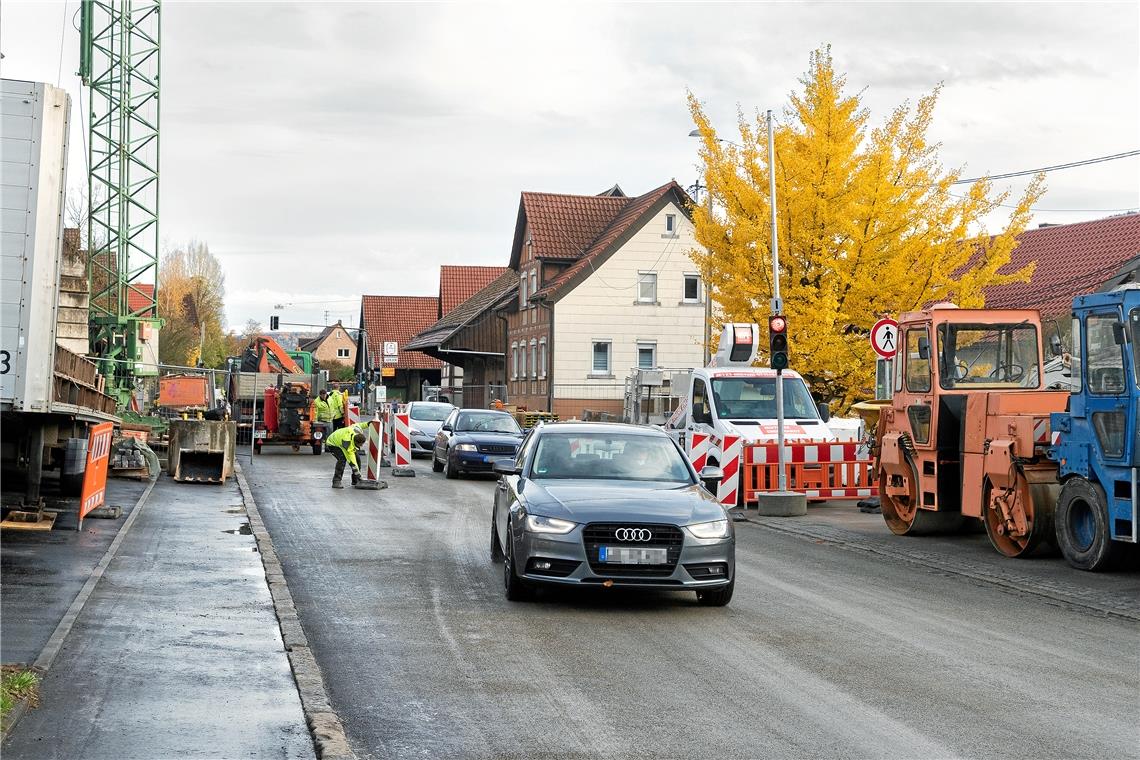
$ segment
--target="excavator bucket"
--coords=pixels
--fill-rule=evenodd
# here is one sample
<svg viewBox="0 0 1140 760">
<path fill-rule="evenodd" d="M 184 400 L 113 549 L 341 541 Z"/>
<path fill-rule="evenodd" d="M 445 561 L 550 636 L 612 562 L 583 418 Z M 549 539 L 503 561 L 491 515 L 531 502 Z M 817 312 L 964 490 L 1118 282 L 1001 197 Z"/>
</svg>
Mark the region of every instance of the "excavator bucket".
<svg viewBox="0 0 1140 760">
<path fill-rule="evenodd" d="M 170 423 L 168 459 L 168 473 L 177 482 L 224 483 L 227 477 L 233 472 L 236 437 L 236 423 L 232 421 L 176 420 Z"/>
</svg>

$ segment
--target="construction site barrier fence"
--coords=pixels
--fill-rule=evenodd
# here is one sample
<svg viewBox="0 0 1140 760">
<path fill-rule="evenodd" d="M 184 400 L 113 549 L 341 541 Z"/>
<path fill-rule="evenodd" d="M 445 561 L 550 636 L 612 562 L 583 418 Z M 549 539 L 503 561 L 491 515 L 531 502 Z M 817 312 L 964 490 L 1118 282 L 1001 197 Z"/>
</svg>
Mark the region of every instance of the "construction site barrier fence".
<svg viewBox="0 0 1140 760">
<path fill-rule="evenodd" d="M 805 494 L 809 499 L 830 500 L 845 500 L 870 498 L 878 495 L 872 458 L 858 442 L 799 442 L 784 444 L 787 490 Z M 744 447 L 743 468 L 744 503 L 755 503 L 760 493 L 778 490 L 779 470 L 779 446 L 773 444 L 754 444 Z"/>
</svg>

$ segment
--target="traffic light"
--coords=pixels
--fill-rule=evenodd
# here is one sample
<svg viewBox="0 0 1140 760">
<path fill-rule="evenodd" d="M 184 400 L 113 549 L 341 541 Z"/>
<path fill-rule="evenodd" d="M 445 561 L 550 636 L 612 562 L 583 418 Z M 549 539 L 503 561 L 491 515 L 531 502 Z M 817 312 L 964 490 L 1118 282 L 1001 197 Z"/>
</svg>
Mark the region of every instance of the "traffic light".
<svg viewBox="0 0 1140 760">
<path fill-rule="evenodd" d="M 279 316 L 275 315 L 272 315 L 269 320 L 270 326 L 270 331 L 277 331 L 279 328 Z"/>
<path fill-rule="evenodd" d="M 770 366 L 778 372 L 788 368 L 789 364 L 788 352 L 787 321 L 785 316 L 777 314 L 771 316 L 769 320 L 770 340 Z"/>
</svg>

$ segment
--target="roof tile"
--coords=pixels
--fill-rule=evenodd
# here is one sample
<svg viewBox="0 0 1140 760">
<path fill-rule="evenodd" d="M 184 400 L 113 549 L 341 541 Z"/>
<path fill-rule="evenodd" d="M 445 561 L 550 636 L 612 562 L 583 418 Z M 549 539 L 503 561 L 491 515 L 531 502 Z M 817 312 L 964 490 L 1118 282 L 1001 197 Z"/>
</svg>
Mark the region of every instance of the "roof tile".
<svg viewBox="0 0 1140 760">
<path fill-rule="evenodd" d="M 508 270 L 507 267 L 491 266 L 444 265 L 440 269 L 440 285 L 439 296 L 440 312 L 438 316 L 445 317 L 458 306 L 470 298 Z"/>
<path fill-rule="evenodd" d="M 438 297 L 363 295 L 362 300 L 362 314 L 368 337 L 368 352 L 373 366 L 379 366 L 379 359 L 382 355 L 382 344 L 386 341 L 395 341 L 398 345 L 397 369 L 439 369 L 443 362 L 417 351 L 404 351 L 405 347 L 416 334 L 424 330 L 436 322 L 439 305 Z"/>
</svg>

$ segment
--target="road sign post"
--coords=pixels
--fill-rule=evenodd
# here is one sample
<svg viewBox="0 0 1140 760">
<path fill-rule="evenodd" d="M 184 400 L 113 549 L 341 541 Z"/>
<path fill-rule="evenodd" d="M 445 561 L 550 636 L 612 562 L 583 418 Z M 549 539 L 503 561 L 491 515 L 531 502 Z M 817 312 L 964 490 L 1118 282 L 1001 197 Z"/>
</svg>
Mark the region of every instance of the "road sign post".
<svg viewBox="0 0 1140 760">
<path fill-rule="evenodd" d="M 871 330 L 870 341 L 873 349 L 879 356 L 876 368 L 876 400 L 889 400 L 893 394 L 893 363 L 897 350 L 899 338 L 897 321 L 886 316 L 877 321 Z"/>
</svg>

